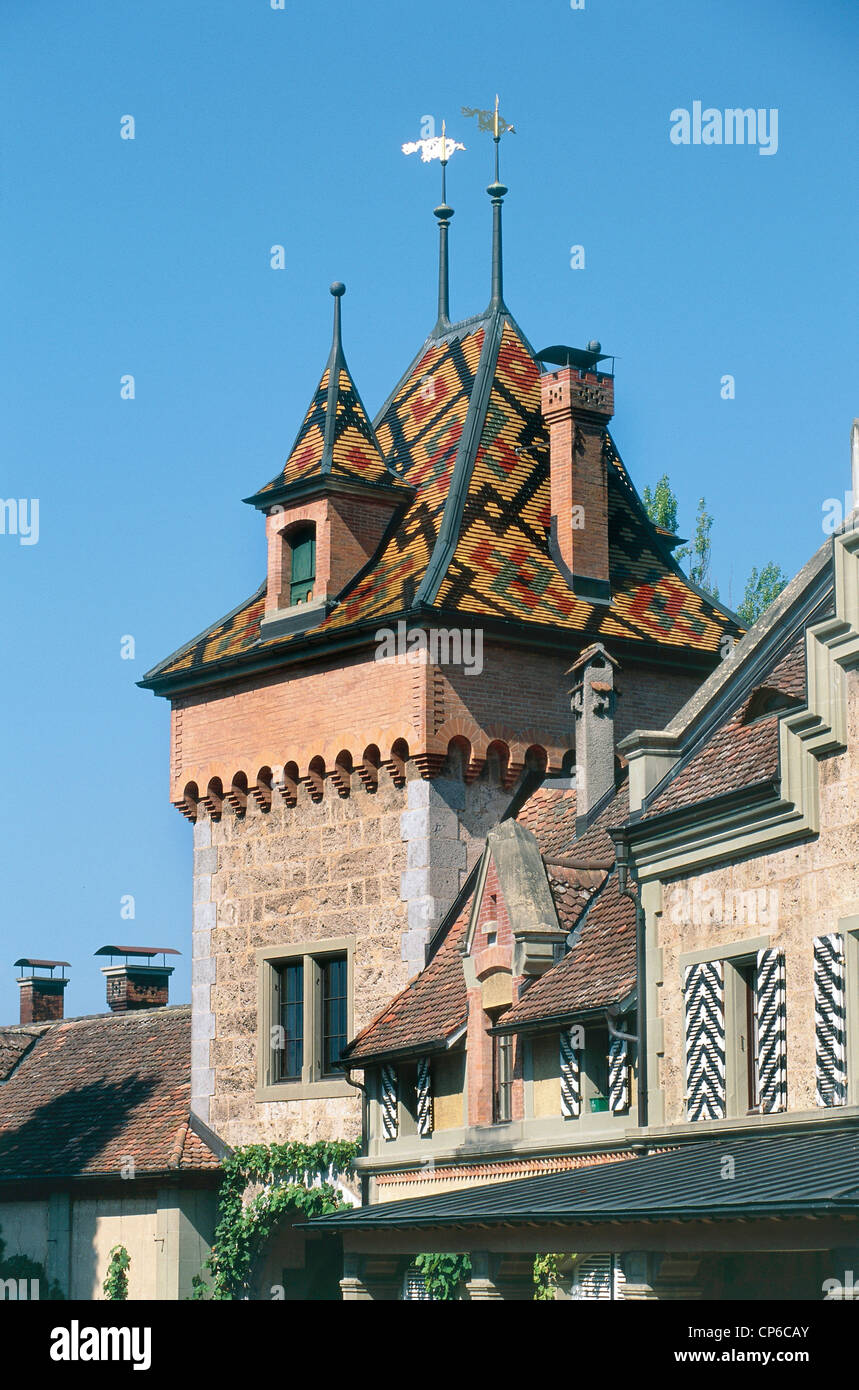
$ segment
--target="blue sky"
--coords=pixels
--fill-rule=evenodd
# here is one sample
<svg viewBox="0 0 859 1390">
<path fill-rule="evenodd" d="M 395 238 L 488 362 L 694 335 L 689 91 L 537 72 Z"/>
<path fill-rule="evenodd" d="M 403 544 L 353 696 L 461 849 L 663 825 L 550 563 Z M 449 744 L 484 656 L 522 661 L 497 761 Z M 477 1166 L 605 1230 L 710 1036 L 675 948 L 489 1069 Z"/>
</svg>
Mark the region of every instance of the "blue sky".
<svg viewBox="0 0 859 1390">
<path fill-rule="evenodd" d="M 66 1012 L 100 1012 L 105 998 L 94 950 L 112 938 L 181 948 L 172 998 L 189 998 L 191 830 L 168 803 L 168 705 L 134 686 L 146 669 L 253 591 L 265 572 L 262 520 L 239 500 L 280 468 L 328 353 L 332 279 L 345 280 L 344 333 L 348 359 L 368 408 L 374 413 L 435 320 L 437 167 L 399 153 L 430 113 L 468 147 L 449 164 L 453 316 L 482 310 L 489 296 L 491 142 L 459 108 L 490 105 L 497 90 L 518 132 L 504 141 L 506 299 L 533 344 L 584 343 L 595 336 L 618 358 L 614 436 L 639 488 L 669 472 L 687 535 L 701 494 L 714 515 L 714 568 L 723 598 L 738 603 L 749 567 L 773 558 L 792 574 L 822 540 L 822 503 L 849 488 L 848 428 L 858 410 L 856 330 L 857 122 L 854 72 L 859 12 L 851 0 L 587 0 L 583 11 L 562 0 L 325 4 L 255 0 L 86 0 L 80 3 L 3 6 L 4 83 L 0 95 L 0 266 L 3 328 L 1 497 L 39 498 L 39 542 L 0 534 L 4 630 L 1 1022 L 17 1019 L 16 956 L 60 956 L 73 962 Z M 671 144 L 670 112 L 704 106 L 778 108 L 779 149 Z M 120 377 L 135 375 L 135 400 L 120 400 Z M 585 270 L 570 269 L 570 246 L 585 246 Z M 284 245 L 286 269 L 270 269 L 272 245 Z M 122 116 L 134 115 L 135 140 L 120 139 Z M 124 894 L 135 896 L 135 920 L 119 916 Z M 135 660 L 120 659 L 122 636 L 134 637 Z M 735 376 L 735 400 L 720 397 L 724 374 Z"/>
</svg>

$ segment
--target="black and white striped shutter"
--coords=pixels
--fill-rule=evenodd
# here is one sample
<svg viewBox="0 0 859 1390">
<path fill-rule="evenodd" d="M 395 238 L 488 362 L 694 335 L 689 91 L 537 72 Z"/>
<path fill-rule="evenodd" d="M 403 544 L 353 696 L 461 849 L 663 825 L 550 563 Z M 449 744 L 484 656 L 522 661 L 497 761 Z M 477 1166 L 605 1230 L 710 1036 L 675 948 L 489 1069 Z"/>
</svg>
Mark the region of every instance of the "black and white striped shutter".
<svg viewBox="0 0 859 1390">
<path fill-rule="evenodd" d="M 844 940 L 839 933 L 814 938 L 814 992 L 816 1051 L 816 1102 L 819 1106 L 832 1107 L 846 1104 L 847 1094 L 846 1051 L 845 974 Z"/>
<path fill-rule="evenodd" d="M 383 1136 L 385 1140 L 393 1140 L 397 1138 L 398 1132 L 398 1112 L 397 1079 L 396 1069 L 389 1065 L 383 1065 L 381 1069 L 381 1103 Z"/>
<path fill-rule="evenodd" d="M 609 1110 L 613 1113 L 620 1113 L 626 1110 L 629 1104 L 629 1043 L 624 1039 L 613 1037 L 610 1044 L 608 1059 L 608 1092 Z M 619 1020 L 617 1026 L 621 1031 L 625 1031 L 625 1020 Z"/>
<path fill-rule="evenodd" d="M 785 970 L 784 955 L 779 951 L 764 949 L 758 952 L 755 985 L 755 1064 L 757 1099 L 762 1114 L 787 1109 Z"/>
<path fill-rule="evenodd" d="M 433 1116 L 431 1082 L 431 1066 L 429 1057 L 420 1057 L 417 1063 L 417 1127 L 418 1133 L 421 1138 L 429 1137 L 432 1133 L 433 1127 Z"/>
<path fill-rule="evenodd" d="M 693 1120 L 725 1118 L 726 1108 L 725 1028 L 724 999 L 724 964 L 718 960 L 688 966 L 685 973 L 686 1085 L 687 1118 Z"/>
<path fill-rule="evenodd" d="M 562 1029 L 560 1033 L 560 1080 L 561 1112 L 564 1119 L 574 1119 L 579 1117 L 581 1108 L 579 1049 L 573 1044 L 573 1029 Z"/>
</svg>

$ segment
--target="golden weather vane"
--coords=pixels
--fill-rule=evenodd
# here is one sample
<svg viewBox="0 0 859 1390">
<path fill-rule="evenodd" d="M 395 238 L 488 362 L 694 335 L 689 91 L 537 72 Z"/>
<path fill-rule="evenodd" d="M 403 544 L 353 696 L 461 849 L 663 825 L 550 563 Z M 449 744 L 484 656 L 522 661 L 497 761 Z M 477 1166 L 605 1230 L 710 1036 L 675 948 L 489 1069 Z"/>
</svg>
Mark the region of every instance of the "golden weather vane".
<svg viewBox="0 0 859 1390">
<path fill-rule="evenodd" d="M 496 93 L 494 109 L 482 109 L 463 106 L 460 111 L 464 117 L 477 117 L 479 130 L 492 133 L 495 146 L 495 183 L 499 184 L 499 149 L 501 135 L 507 133 L 512 134 L 516 133 L 515 127 L 503 118 L 499 113 L 499 98 Z"/>
</svg>

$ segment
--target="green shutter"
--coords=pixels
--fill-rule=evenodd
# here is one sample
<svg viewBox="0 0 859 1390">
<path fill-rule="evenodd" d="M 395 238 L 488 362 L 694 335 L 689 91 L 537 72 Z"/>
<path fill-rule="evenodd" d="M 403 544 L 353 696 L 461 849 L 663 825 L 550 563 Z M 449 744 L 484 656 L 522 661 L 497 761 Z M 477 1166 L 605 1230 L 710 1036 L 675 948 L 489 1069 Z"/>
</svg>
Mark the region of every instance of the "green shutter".
<svg viewBox="0 0 859 1390">
<path fill-rule="evenodd" d="M 313 583 L 315 576 L 315 534 L 311 531 L 303 531 L 297 534 L 291 545 L 291 568 L 290 601 L 292 605 L 308 601 L 312 595 Z"/>
</svg>

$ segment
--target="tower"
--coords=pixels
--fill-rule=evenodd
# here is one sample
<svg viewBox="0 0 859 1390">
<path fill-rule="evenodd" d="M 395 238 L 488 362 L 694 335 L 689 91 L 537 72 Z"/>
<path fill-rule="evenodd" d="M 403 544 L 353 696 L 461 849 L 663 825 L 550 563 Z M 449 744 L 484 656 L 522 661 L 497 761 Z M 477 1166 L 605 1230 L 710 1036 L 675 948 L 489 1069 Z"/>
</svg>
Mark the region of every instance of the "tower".
<svg viewBox="0 0 859 1390">
<path fill-rule="evenodd" d="M 246 500 L 265 515 L 268 572 L 258 592 L 148 673 L 141 685 L 172 701 L 171 801 L 195 825 L 192 1102 L 196 1113 L 229 1143 L 356 1136 L 360 1127 L 360 1095 L 337 1065 L 338 1050 L 422 967 L 426 944 L 480 856 L 486 834 L 532 779 L 574 768 L 575 745 L 565 672 L 597 640 L 624 669 L 624 693 L 616 735 L 666 722 L 715 664 L 724 631 L 736 631 L 731 615 L 689 585 L 643 508 L 603 419 L 588 404 L 592 385 L 607 396 L 611 373 L 594 373 L 597 355 L 562 348 L 566 401 L 556 401 L 546 380 L 559 362 L 535 353 L 504 302 L 498 122 L 496 118 L 490 301 L 482 315 L 449 321 L 447 243 L 451 212 L 443 195 L 439 208 L 439 311 L 435 326 L 371 424 L 345 362 L 341 322 L 342 285 L 334 284 L 335 332 L 325 371 L 281 473 Z M 588 552 L 601 557 L 602 571 L 563 562 L 576 485 L 589 476 L 603 507 L 587 502 Z"/>
</svg>

